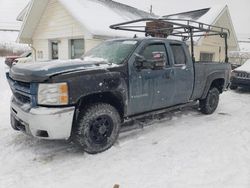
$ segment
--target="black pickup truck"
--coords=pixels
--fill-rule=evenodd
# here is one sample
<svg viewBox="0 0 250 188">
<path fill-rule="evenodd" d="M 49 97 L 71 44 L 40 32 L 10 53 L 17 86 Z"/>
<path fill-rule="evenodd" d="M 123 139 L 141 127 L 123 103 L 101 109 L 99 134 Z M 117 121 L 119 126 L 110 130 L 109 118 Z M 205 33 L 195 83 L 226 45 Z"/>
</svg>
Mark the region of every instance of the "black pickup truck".
<svg viewBox="0 0 250 188">
<path fill-rule="evenodd" d="M 160 38 L 149 38 L 118 39 L 106 41 L 90 51 L 80 60 L 46 62 L 15 65 L 11 69 L 7 77 L 13 92 L 13 97 L 11 103 L 11 124 L 14 129 L 22 131 L 35 137 L 46 139 L 67 139 L 71 138 L 88 153 L 96 153 L 101 152 L 111 147 L 117 139 L 121 125 L 126 121 L 149 113 L 154 113 L 170 107 L 186 104 L 196 101 L 200 101 L 200 111 L 205 114 L 212 114 L 216 109 L 219 102 L 219 95 L 228 87 L 231 68 L 229 63 L 201 62 L 194 62 L 190 55 L 189 48 L 185 42 Z"/>
</svg>

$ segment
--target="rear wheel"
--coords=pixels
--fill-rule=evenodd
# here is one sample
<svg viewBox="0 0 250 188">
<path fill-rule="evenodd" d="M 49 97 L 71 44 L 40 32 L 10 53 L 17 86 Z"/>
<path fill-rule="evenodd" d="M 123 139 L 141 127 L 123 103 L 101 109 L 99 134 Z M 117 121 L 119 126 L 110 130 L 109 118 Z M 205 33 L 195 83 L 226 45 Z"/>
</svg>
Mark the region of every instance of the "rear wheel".
<svg viewBox="0 0 250 188">
<path fill-rule="evenodd" d="M 78 120 L 73 134 L 74 141 L 88 153 L 93 154 L 102 152 L 110 148 L 114 144 L 118 137 L 120 129 L 121 119 L 119 114 L 115 108 L 111 105 L 102 103 L 98 103 L 90 106 L 85 111 L 80 112 Z"/>
<path fill-rule="evenodd" d="M 211 88 L 208 93 L 206 98 L 202 100 L 200 100 L 200 109 L 202 113 L 207 114 L 212 114 L 216 109 L 218 105 L 219 101 L 219 97 L 220 93 L 218 89 L 216 88 Z"/>
</svg>

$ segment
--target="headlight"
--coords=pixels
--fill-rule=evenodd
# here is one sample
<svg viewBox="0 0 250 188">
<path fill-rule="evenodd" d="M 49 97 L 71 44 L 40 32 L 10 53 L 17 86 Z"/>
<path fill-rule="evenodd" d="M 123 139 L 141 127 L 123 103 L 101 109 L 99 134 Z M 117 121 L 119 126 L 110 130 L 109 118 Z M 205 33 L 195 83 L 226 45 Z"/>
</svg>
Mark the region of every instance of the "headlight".
<svg viewBox="0 0 250 188">
<path fill-rule="evenodd" d="M 69 101 L 68 98 L 68 87 L 67 83 L 53 83 L 49 84 L 39 84 L 38 89 L 38 104 L 43 105 L 67 105 Z"/>
</svg>

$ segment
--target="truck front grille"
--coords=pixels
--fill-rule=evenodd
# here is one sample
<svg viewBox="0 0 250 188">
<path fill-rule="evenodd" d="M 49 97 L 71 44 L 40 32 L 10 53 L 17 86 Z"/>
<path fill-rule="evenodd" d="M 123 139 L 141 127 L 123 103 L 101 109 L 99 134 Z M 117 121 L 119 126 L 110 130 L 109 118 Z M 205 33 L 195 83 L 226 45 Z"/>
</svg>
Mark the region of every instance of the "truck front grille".
<svg viewBox="0 0 250 188">
<path fill-rule="evenodd" d="M 245 79 L 250 79 L 250 74 L 249 74 L 245 72 L 238 72 L 237 75 L 237 77 Z"/>
<path fill-rule="evenodd" d="M 15 92 L 14 94 L 13 92 L 13 94 L 17 101 L 18 101 L 24 104 L 30 104 L 31 102 L 31 98 L 28 96 L 24 95 L 20 93 Z"/>
<path fill-rule="evenodd" d="M 7 78 L 10 86 L 12 90 L 14 97 L 16 101 L 22 104 L 32 104 L 32 98 L 34 98 L 36 94 L 36 92 L 32 84 L 33 83 L 28 83 L 15 80 L 14 80 L 8 76 L 10 75 L 7 74 Z"/>
<path fill-rule="evenodd" d="M 29 83 L 27 83 L 19 81 L 14 80 L 9 77 L 8 79 L 10 84 L 11 88 L 15 88 L 13 89 L 27 93 L 32 93 L 30 92 L 31 88 L 31 84 Z"/>
</svg>

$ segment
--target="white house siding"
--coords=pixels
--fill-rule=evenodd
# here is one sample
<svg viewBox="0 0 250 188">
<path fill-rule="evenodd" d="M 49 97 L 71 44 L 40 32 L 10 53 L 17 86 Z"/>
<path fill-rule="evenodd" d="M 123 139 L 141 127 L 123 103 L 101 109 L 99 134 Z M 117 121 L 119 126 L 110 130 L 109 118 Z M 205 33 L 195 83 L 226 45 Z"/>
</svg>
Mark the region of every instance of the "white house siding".
<svg viewBox="0 0 250 188">
<path fill-rule="evenodd" d="M 58 51 L 59 55 L 59 59 L 69 59 L 70 57 L 70 52 L 69 54 L 70 50 L 70 43 L 68 39 L 61 39 L 59 45 L 59 53 Z"/>
<path fill-rule="evenodd" d="M 205 37 L 201 39 L 201 41 L 195 48 L 195 54 L 196 60 L 200 60 L 200 53 L 203 52 L 208 53 L 212 53 L 214 54 L 214 58 L 213 61 L 217 61 L 222 62 L 225 60 L 225 44 L 224 39 L 219 36 L 208 36 L 210 37 Z M 216 22 L 214 25 L 217 26 L 227 28 L 229 28 L 231 32 L 230 38 L 228 40 L 228 50 L 231 51 L 236 51 L 238 47 L 238 46 L 234 44 L 237 44 L 237 41 L 234 41 L 235 39 L 232 32 L 233 30 L 232 25 L 230 22 L 228 11 L 225 11 Z"/>
<path fill-rule="evenodd" d="M 85 42 L 85 52 L 89 51 L 91 49 L 99 44 L 105 40 L 103 39 L 86 39 Z"/>
<path fill-rule="evenodd" d="M 90 38 L 90 36 L 78 22 L 74 19 L 72 17 L 65 9 L 57 0 L 50 0 L 40 21 L 36 29 L 32 38 L 33 40 L 33 46 L 36 51 L 37 60 L 46 60 L 51 59 L 50 48 L 50 41 L 58 41 L 59 51 L 59 59 L 70 59 L 70 39 L 77 39 Z M 90 41 L 90 44 L 84 44 L 87 46 L 95 46 Z M 41 59 L 41 51 L 43 55 Z M 93 43 L 96 43 L 95 40 Z"/>
<path fill-rule="evenodd" d="M 40 39 L 36 39 L 34 40 L 33 41 L 33 45 L 32 43 L 34 53 L 36 54 L 36 55 L 32 57 L 36 59 L 35 60 L 41 61 L 48 60 L 50 56 L 49 51 L 49 45 L 48 40 Z"/>
</svg>

